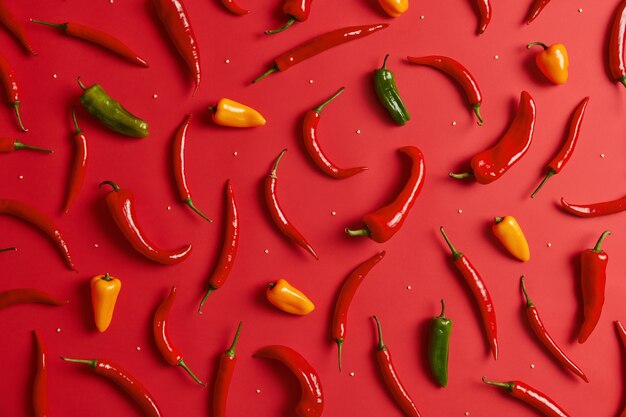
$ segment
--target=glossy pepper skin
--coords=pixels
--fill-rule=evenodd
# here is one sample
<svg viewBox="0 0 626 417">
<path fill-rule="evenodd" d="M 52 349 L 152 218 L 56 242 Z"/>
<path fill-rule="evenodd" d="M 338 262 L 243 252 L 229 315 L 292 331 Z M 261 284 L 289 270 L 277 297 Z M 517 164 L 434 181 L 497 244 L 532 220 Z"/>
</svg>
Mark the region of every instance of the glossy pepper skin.
<svg viewBox="0 0 626 417">
<path fill-rule="evenodd" d="M 626 0 L 621 0 L 614 14 L 608 47 L 608 64 L 613 81 L 620 81 L 626 88 L 626 60 L 625 56 L 626 40 Z"/>
<path fill-rule="evenodd" d="M 475 0 L 476 4 L 479 14 L 479 20 L 477 30 L 477 34 L 481 34 L 484 33 L 489 24 L 491 20 L 492 14 L 492 7 L 489 0 Z"/>
<path fill-rule="evenodd" d="M 89 113 L 96 117 L 110 129 L 118 133 L 131 137 L 142 138 L 148 136 L 149 132 L 148 127 L 148 123 L 132 114 L 127 110 L 117 101 L 112 98 L 99 84 L 95 84 L 87 88 L 79 79 L 78 83 L 82 90 L 84 91 L 80 98 L 81 103 Z"/>
<path fill-rule="evenodd" d="M 389 54 L 386 54 L 382 67 L 374 71 L 374 84 L 376 93 L 379 101 L 387 111 L 397 125 L 405 125 L 408 120 L 410 120 L 410 115 L 399 94 L 395 79 L 393 72 L 386 68 L 386 64 Z"/>
<path fill-rule="evenodd" d="M 210 106 L 209 109 L 212 113 L 212 118 L 215 123 L 219 125 L 229 127 L 242 128 L 262 126 L 266 124 L 265 118 L 257 111 L 250 107 L 227 98 L 221 98 L 214 106 Z"/>
<path fill-rule="evenodd" d="M 226 417 L 226 408 L 229 389 L 237 360 L 235 349 L 237 344 L 242 326 L 242 323 L 240 322 L 230 348 L 220 355 L 219 364 L 216 370 L 212 404 L 213 413 L 212 417 Z"/>
<path fill-rule="evenodd" d="M 514 398 L 520 400 L 534 408 L 547 417 L 569 417 L 569 414 L 564 411 L 557 403 L 545 394 L 523 382 L 519 381 L 499 382 L 487 381 L 485 377 L 481 378 L 485 384 L 496 386 L 503 388 Z"/>
<path fill-rule="evenodd" d="M 376 242 L 383 243 L 389 240 L 401 227 L 420 192 L 423 186 L 425 177 L 425 169 L 424 156 L 419 148 L 412 146 L 406 146 L 399 149 L 399 152 L 409 157 L 411 161 L 411 173 L 403 188 L 392 203 L 364 216 L 362 219 L 365 227 L 357 230 L 345 229 L 345 232 L 350 236 L 368 236 Z"/>
<path fill-rule="evenodd" d="M 0 24 L 4 26 L 18 41 L 25 51 L 32 55 L 37 55 L 32 46 L 28 36 L 21 22 L 13 13 L 7 4 L 5 0 L 0 0 Z"/>
<path fill-rule="evenodd" d="M 101 333 L 107 330 L 112 320 L 117 299 L 121 289 L 122 283 L 119 279 L 111 276 L 108 274 L 94 276 L 90 281 L 91 295 L 94 318 L 96 327 Z"/>
<path fill-rule="evenodd" d="M 25 144 L 14 138 L 8 138 L 0 138 L 0 153 L 10 153 L 21 150 L 30 150 L 43 152 L 47 153 L 51 153 L 55 152 L 51 150 Z"/>
<path fill-rule="evenodd" d="M 75 109 L 73 106 L 72 111 L 72 117 L 75 131 L 73 135 L 73 139 L 75 151 L 69 180 L 69 186 L 67 190 L 66 197 L 63 208 L 63 213 L 68 214 L 71 207 L 75 201 L 82 188 L 86 174 L 87 166 L 89 158 L 87 139 L 84 131 L 80 128 L 76 119 Z"/>
<path fill-rule="evenodd" d="M 15 72 L 7 59 L 0 53 L 0 82 L 3 86 L 7 103 L 13 108 L 19 128 L 23 133 L 29 131 L 24 126 L 22 122 L 20 112 L 21 96 L 20 87 Z"/>
<path fill-rule="evenodd" d="M 579 331 L 578 338 L 578 343 L 584 343 L 595 328 L 600 318 L 605 297 L 606 275 L 606 269 L 608 262 L 608 254 L 601 249 L 601 245 L 606 237 L 612 233 L 607 229 L 601 235 L 593 249 L 588 249 L 582 252 L 580 257 L 581 273 L 581 282 L 584 320 Z"/>
<path fill-rule="evenodd" d="M 233 0 L 221 0 L 221 2 L 226 9 L 232 13 L 236 15 L 244 15 L 249 13 L 250 11 L 240 6 Z"/>
<path fill-rule="evenodd" d="M 528 25 L 529 24 L 536 19 L 543 10 L 548 4 L 552 0 L 534 0 L 529 10 L 525 19 L 525 23 Z"/>
<path fill-rule="evenodd" d="M 266 290 L 266 297 L 270 303 L 282 311 L 295 315 L 307 315 L 313 311 L 315 307 L 313 303 L 306 295 L 292 285 L 286 280 L 281 278 L 276 281 L 269 284 Z"/>
<path fill-rule="evenodd" d="M 37 331 L 33 331 L 36 350 L 36 360 L 37 366 L 33 386 L 32 398 L 34 417 L 49 417 L 48 396 L 48 353 L 43 340 Z"/>
<path fill-rule="evenodd" d="M 303 22 L 307 20 L 310 14 L 312 0 L 284 0 L 282 8 L 283 13 L 289 18 L 282 27 L 272 30 L 267 30 L 263 33 L 267 35 L 280 33 L 288 28 L 296 22 Z"/>
<path fill-rule="evenodd" d="M 433 375 L 440 385 L 445 388 L 448 382 L 448 371 L 449 349 L 452 326 L 452 320 L 445 317 L 445 305 L 442 298 L 441 303 L 442 308 L 440 315 L 432 318 L 431 325 L 428 354 L 430 368 Z"/>
<path fill-rule="evenodd" d="M 378 2 L 381 7 L 385 12 L 385 13 L 391 17 L 398 17 L 408 10 L 409 6 L 409 0 L 378 0 Z"/>
<path fill-rule="evenodd" d="M 576 216 L 585 218 L 594 217 L 618 213 L 626 210 L 626 196 L 613 200 L 595 203 L 585 204 L 573 204 L 569 203 L 563 198 L 561 198 L 561 205 L 564 210 L 569 213 Z"/>
<path fill-rule="evenodd" d="M 568 77 L 569 59 L 566 47 L 561 43 L 554 44 L 549 46 L 541 42 L 534 42 L 527 45 L 529 49 L 535 46 L 539 46 L 543 48 L 543 51 L 536 55 L 536 64 L 546 78 L 554 84 L 558 85 L 567 83 Z"/>
<path fill-rule="evenodd" d="M 1 310 L 14 305 L 31 304 L 31 303 L 44 304 L 54 306 L 62 306 L 68 304 L 69 301 L 60 299 L 44 291 L 31 288 L 20 288 L 16 289 L 7 290 L 0 292 L 0 310 Z"/>
<path fill-rule="evenodd" d="M 529 246 L 522 229 L 516 219 L 512 216 L 506 216 L 502 217 L 496 217 L 495 221 L 492 225 L 492 232 L 507 250 L 512 255 L 517 259 L 523 262 L 528 262 L 530 259 L 530 251 Z"/>
</svg>

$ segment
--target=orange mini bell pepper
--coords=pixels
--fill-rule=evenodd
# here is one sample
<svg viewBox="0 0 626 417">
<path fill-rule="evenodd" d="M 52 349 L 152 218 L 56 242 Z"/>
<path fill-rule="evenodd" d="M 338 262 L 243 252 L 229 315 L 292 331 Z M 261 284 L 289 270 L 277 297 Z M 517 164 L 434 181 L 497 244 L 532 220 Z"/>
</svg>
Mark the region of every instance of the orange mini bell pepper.
<svg viewBox="0 0 626 417">
<path fill-rule="evenodd" d="M 313 311 L 315 307 L 313 303 L 303 293 L 283 279 L 278 279 L 278 280 L 269 284 L 266 292 L 266 296 L 269 302 L 281 310 L 294 315 L 306 315 Z"/>
<path fill-rule="evenodd" d="M 568 78 L 568 74 L 569 60 L 567 51 L 564 45 L 561 43 L 554 44 L 550 46 L 540 42 L 534 42 L 527 45 L 527 48 L 531 48 L 534 46 L 541 46 L 544 50 L 536 55 L 536 64 L 544 75 L 554 84 L 563 84 L 567 82 Z"/>
<path fill-rule="evenodd" d="M 393 17 L 397 17 L 404 13 L 408 9 L 409 5 L 409 0 L 379 0 L 379 3 L 382 8 L 389 16 Z"/>
<path fill-rule="evenodd" d="M 111 322 L 115 306 L 121 287 L 121 281 L 111 276 L 108 274 L 94 276 L 91 280 L 91 289 L 92 303 L 95 322 L 97 328 L 100 332 L 104 332 L 109 326 Z"/>
<path fill-rule="evenodd" d="M 521 261 L 526 262 L 530 260 L 530 252 L 528 243 L 520 226 L 516 219 L 512 216 L 507 216 L 503 217 L 496 217 L 495 222 L 492 226 L 492 231 L 497 238 L 507 250 L 508 252 Z"/>
<path fill-rule="evenodd" d="M 222 98 L 213 106 L 209 106 L 209 109 L 212 113 L 213 121 L 217 124 L 222 126 L 243 128 L 244 127 L 252 127 L 265 125 L 267 120 L 257 111 L 250 107 L 227 98 Z"/>
</svg>

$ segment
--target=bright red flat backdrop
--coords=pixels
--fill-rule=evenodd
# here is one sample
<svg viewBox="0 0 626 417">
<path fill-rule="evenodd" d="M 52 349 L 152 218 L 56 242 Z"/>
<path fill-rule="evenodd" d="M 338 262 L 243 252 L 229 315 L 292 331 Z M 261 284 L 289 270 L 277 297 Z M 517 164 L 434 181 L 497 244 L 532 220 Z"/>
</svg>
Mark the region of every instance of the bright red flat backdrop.
<svg viewBox="0 0 626 417">
<path fill-rule="evenodd" d="M 0 31 L 0 50 L 13 64 L 23 90 L 22 115 L 30 133 L 18 133 L 9 107 L 0 110 L 0 134 L 56 150 L 52 155 L 23 152 L 1 156 L 0 196 L 22 200 L 53 216 L 65 234 L 79 272 L 68 271 L 50 240 L 29 226 L 9 217 L 0 218 L 0 247 L 17 246 L 18 252 L 0 254 L 1 288 L 36 287 L 72 300 L 68 307 L 22 306 L 1 311 L 0 416 L 28 416 L 35 362 L 32 329 L 39 329 L 48 348 L 51 416 L 136 416 L 141 412 L 109 382 L 76 365 L 62 362 L 58 357 L 107 358 L 123 365 L 149 388 L 166 416 L 210 416 L 211 392 L 196 385 L 181 369 L 166 366 L 151 337 L 153 311 L 174 284 L 179 293 L 171 315 L 171 337 L 190 367 L 211 385 L 219 353 L 228 347 L 239 320 L 244 322 L 228 407 L 228 415 L 291 416 L 299 391 L 295 381 L 281 365 L 250 357 L 258 347 L 280 343 L 300 351 L 321 374 L 328 416 L 401 416 L 381 383 L 374 364 L 375 329 L 370 315 L 378 314 L 398 371 L 423 416 L 535 416 L 535 412 L 480 382 L 481 375 L 496 380 L 521 379 L 550 395 L 574 416 L 614 416 L 623 404 L 623 364 L 612 321 L 626 318 L 625 214 L 585 220 L 565 215 L 557 205 L 561 196 L 578 203 L 608 200 L 624 195 L 626 90 L 607 76 L 605 44 L 616 2 L 554 0 L 531 26 L 521 24 L 531 2 L 493 1 L 493 19 L 485 34 L 476 37 L 477 16 L 471 0 L 413 1 L 408 12 L 396 19 L 385 17 L 374 0 L 345 2 L 316 0 L 309 20 L 269 38 L 262 31 L 283 24 L 279 1 L 239 1 L 253 12 L 243 18 L 228 14 L 216 0 L 186 1 L 202 54 L 203 82 L 194 98 L 191 80 L 147 1 L 7 0 L 27 28 L 39 56 L 26 56 L 6 32 Z M 99 83 L 131 111 L 150 122 L 150 137 L 136 140 L 112 134 L 79 107 L 79 123 L 88 136 L 91 159 L 85 186 L 69 215 L 61 215 L 72 153 L 70 108 L 79 101 L 78 75 L 87 84 Z M 539 115 L 530 152 L 500 180 L 488 186 L 452 180 L 446 174 L 464 169 L 473 154 L 494 144 L 510 122 L 523 89 L 535 98 Z M 395 150 L 404 145 L 420 146 L 426 157 L 427 181 L 401 231 L 385 245 L 343 235 L 344 226 L 357 226 L 362 215 L 389 202 L 406 178 L 407 162 Z M 149 238 L 168 249 L 190 242 L 195 248 L 187 262 L 166 268 L 138 256 L 117 230 L 105 207 L 99 182 L 111 179 L 135 192 L 138 216 Z M 614 230 L 603 246 L 610 256 L 605 305 L 600 323 L 584 346 L 574 341 L 580 322 L 578 254 L 593 244 L 604 229 Z M 303 41 L 341 26 L 387 22 L 387 30 L 330 51 L 252 86 L 249 82 L 270 67 L 272 57 Z M 495 362 L 487 350 L 475 305 L 455 268 L 438 230 L 440 225 L 483 274 L 497 309 L 501 357 Z M 241 216 L 241 247 L 229 282 L 209 297 L 202 316 L 195 313 L 220 247 L 223 223 L 223 188 L 231 177 Z M 341 182 L 326 177 L 310 162 L 300 141 L 300 117 L 343 85 L 346 92 L 324 110 L 319 137 L 329 156 L 341 166 L 367 165 L 370 170 Z M 366 279 L 352 304 L 342 374 L 337 371 L 335 345 L 330 336 L 330 317 L 340 284 L 355 266 L 384 248 L 388 254 Z M 85 23 L 121 37 L 150 63 L 150 69 L 138 68 L 104 51 L 41 26 L 26 23 L 28 18 Z M 405 55 L 446 54 L 464 63 L 474 74 L 483 90 L 485 126 L 478 128 L 460 90 L 440 72 L 406 63 Z M 443 296 L 454 324 L 450 356 L 450 382 L 446 390 L 436 387 L 426 368 L 427 327 Z M 286 212 L 321 256 L 318 262 L 280 235 L 263 206 L 262 181 L 282 148 L 289 149 L 279 168 L 280 199 Z M 589 376 L 589 385 L 560 368 L 535 341 L 525 321 L 518 279 L 522 273 L 550 333 Z M 209 225 L 177 200 L 170 164 L 173 134 L 188 112 L 196 115 L 189 130 L 187 166 L 195 204 L 216 221 Z M 559 149 L 571 112 L 586 95 L 591 97 L 577 151 L 564 171 L 551 179 L 534 201 L 528 197 L 545 173 L 545 165 Z M 413 119 L 404 127 L 395 127 L 375 98 L 371 76 L 386 54 Z M 88 278 L 106 271 L 122 279 L 123 285 L 111 327 L 102 335 L 93 327 Z M 530 41 L 563 42 L 571 53 L 570 82 L 558 88 L 547 83 L 534 67 L 534 54 L 524 47 Z M 223 96 L 238 100 L 260 110 L 269 121 L 265 127 L 243 130 L 215 127 L 206 108 Z M 263 297 L 266 283 L 283 276 L 313 299 L 317 309 L 307 317 L 289 316 L 273 308 Z M 532 260 L 524 265 L 506 254 L 489 232 L 493 216 L 514 215 L 523 227 L 531 247 Z"/>
</svg>

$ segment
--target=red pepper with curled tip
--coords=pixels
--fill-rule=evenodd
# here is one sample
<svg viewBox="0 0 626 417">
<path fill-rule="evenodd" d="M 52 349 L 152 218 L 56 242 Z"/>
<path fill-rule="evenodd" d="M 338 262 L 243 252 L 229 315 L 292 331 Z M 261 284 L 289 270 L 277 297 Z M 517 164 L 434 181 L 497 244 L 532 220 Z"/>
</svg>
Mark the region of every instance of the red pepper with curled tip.
<svg viewBox="0 0 626 417">
<path fill-rule="evenodd" d="M 614 200 L 588 204 L 572 204 L 565 201 L 564 198 L 561 198 L 561 204 L 564 210 L 571 214 L 584 218 L 601 216 L 605 215 L 614 214 L 619 212 L 626 211 L 626 196 Z"/>
<path fill-rule="evenodd" d="M 487 381 L 485 377 L 481 378 L 485 384 L 496 386 L 506 389 L 511 396 L 522 401 L 540 412 L 547 417 L 569 417 L 569 414 L 564 411 L 557 403 L 545 394 L 523 382 L 519 381 L 499 382 Z"/>
<path fill-rule="evenodd" d="M 478 26 L 477 33 L 480 34 L 484 33 L 486 29 L 490 22 L 492 14 L 492 8 L 489 0 L 476 0 L 476 4 L 479 12 L 479 22 Z"/>
<path fill-rule="evenodd" d="M 213 417 L 226 417 L 226 408 L 229 389 L 237 360 L 235 350 L 239 337 L 242 326 L 241 321 L 238 326 L 230 348 L 220 355 L 219 364 L 216 373 L 214 386 L 213 405 Z"/>
<path fill-rule="evenodd" d="M 29 131 L 24 126 L 22 122 L 19 107 L 20 109 L 21 99 L 20 89 L 14 71 L 7 59 L 0 53 L 0 81 L 4 88 L 5 89 L 6 99 L 9 105 L 13 107 L 20 130 L 24 132 Z"/>
<path fill-rule="evenodd" d="M 33 404 L 34 417 L 49 417 L 48 402 L 48 355 L 47 350 L 42 338 L 37 331 L 33 331 L 36 349 L 36 361 L 37 363 L 36 372 L 33 384 L 32 402 Z"/>
<path fill-rule="evenodd" d="M 9 8 L 5 0 L 0 0 L 0 24 L 6 27 L 9 32 L 16 38 L 24 49 L 26 51 L 32 55 L 37 55 L 32 46 L 24 27 Z"/>
<path fill-rule="evenodd" d="M 626 88 L 626 60 L 625 56 L 626 28 L 626 0 L 622 0 L 615 12 L 609 40 L 608 51 L 608 62 L 611 75 L 614 81 L 620 81 Z"/>
<path fill-rule="evenodd" d="M 40 304 L 45 304 L 55 306 L 62 306 L 68 304 L 69 301 L 60 299 L 44 291 L 31 288 L 20 288 L 0 292 L 0 310 L 15 305 L 35 303 Z"/>
<path fill-rule="evenodd" d="M 423 153 L 417 147 L 411 146 L 406 146 L 399 149 L 399 152 L 409 157 L 411 161 L 411 174 L 400 193 L 396 197 L 390 204 L 364 216 L 362 220 L 365 226 L 363 228 L 355 230 L 347 228 L 344 231 L 350 236 L 367 236 L 379 243 L 387 242 L 401 227 L 420 192 L 424 184 L 425 174 L 425 166 Z"/>
<path fill-rule="evenodd" d="M 233 0 L 221 0 L 222 5 L 229 11 L 234 14 L 237 15 L 244 15 L 249 13 L 250 11 L 240 6 Z"/>
<path fill-rule="evenodd" d="M 20 150 L 30 150 L 43 152 L 50 153 L 54 152 L 51 150 L 33 146 L 25 144 L 18 140 L 13 138 L 0 138 L 0 153 L 9 153 L 14 152 Z"/>
<path fill-rule="evenodd" d="M 533 0 L 533 3 L 530 8 L 525 19 L 525 23 L 528 25 L 529 24 L 536 19 L 543 10 L 550 2 L 550 0 Z"/>
<path fill-rule="evenodd" d="M 88 149 L 86 136 L 83 131 L 79 126 L 76 119 L 75 107 L 72 107 L 72 117 L 75 130 L 73 138 L 75 150 L 70 177 L 70 182 L 63 210 L 67 214 L 77 197 L 84 183 L 88 160 Z"/>
<path fill-rule="evenodd" d="M 284 0 L 282 11 L 288 18 L 287 22 L 280 28 L 272 30 L 266 30 L 264 34 L 276 34 L 285 30 L 295 23 L 296 21 L 303 22 L 309 18 L 312 0 Z"/>
</svg>

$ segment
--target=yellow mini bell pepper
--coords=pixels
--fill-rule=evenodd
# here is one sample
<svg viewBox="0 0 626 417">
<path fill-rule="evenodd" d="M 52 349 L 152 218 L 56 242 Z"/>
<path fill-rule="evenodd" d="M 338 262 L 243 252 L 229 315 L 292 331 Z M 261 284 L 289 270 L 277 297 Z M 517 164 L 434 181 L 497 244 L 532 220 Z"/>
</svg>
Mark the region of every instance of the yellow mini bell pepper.
<svg viewBox="0 0 626 417">
<path fill-rule="evenodd" d="M 291 314 L 300 315 L 306 315 L 313 311 L 315 307 L 313 303 L 300 291 L 291 285 L 284 279 L 279 279 L 276 281 L 269 284 L 266 292 L 266 296 L 270 303 L 281 310 Z"/>
<path fill-rule="evenodd" d="M 111 276 L 108 274 L 94 276 L 91 280 L 91 293 L 93 310 L 96 327 L 100 332 L 104 332 L 109 326 L 111 322 L 115 306 L 121 287 L 121 281 Z"/>
<path fill-rule="evenodd" d="M 528 243 L 520 226 L 516 219 L 512 216 L 507 216 L 503 217 L 496 217 L 495 222 L 492 226 L 492 231 L 497 238 L 503 245 L 513 256 L 521 261 L 526 262 L 530 260 L 530 252 Z"/>
<path fill-rule="evenodd" d="M 397 17 L 406 12 L 409 6 L 409 0 L 379 0 L 379 4 L 388 15 L 392 17 Z"/>
<path fill-rule="evenodd" d="M 544 50 L 536 55 L 536 64 L 544 75 L 554 84 L 563 84 L 567 82 L 568 78 L 568 74 L 569 60 L 567 51 L 565 47 L 561 42 L 550 46 L 540 42 L 534 42 L 527 45 L 527 49 L 536 46 L 541 46 Z"/>
<path fill-rule="evenodd" d="M 213 120 L 216 124 L 229 127 L 237 127 L 239 128 L 261 126 L 266 124 L 265 118 L 257 111 L 245 105 L 226 98 L 221 98 L 215 106 L 210 106 L 209 109 L 212 113 Z"/>
</svg>

